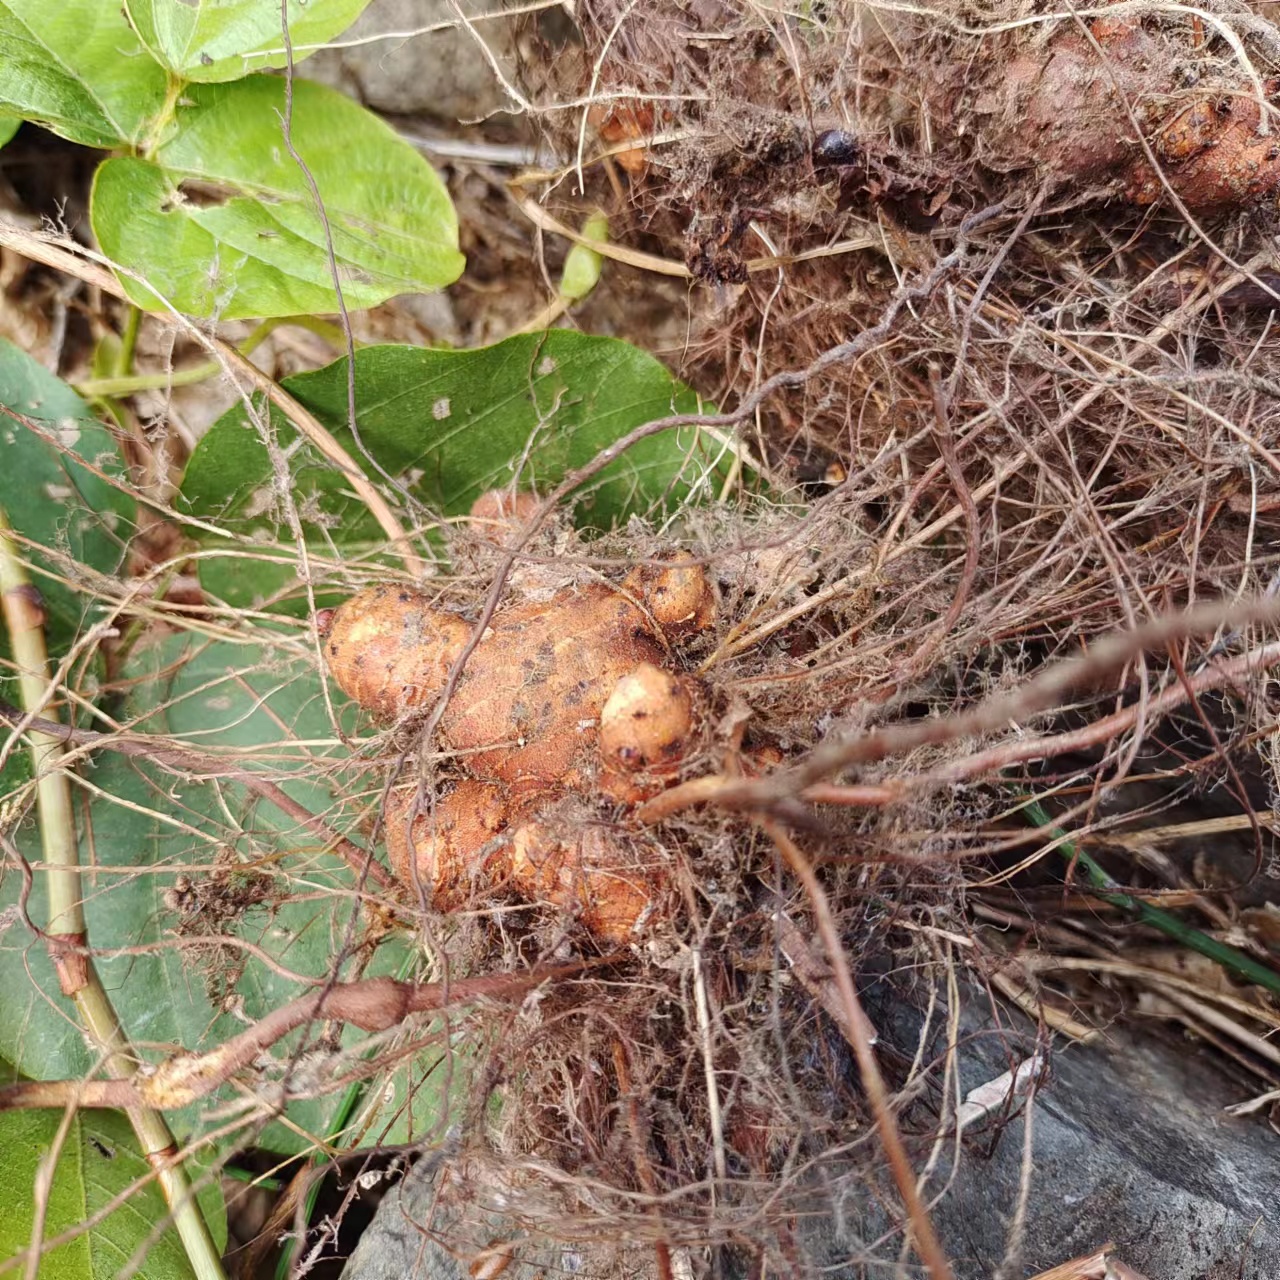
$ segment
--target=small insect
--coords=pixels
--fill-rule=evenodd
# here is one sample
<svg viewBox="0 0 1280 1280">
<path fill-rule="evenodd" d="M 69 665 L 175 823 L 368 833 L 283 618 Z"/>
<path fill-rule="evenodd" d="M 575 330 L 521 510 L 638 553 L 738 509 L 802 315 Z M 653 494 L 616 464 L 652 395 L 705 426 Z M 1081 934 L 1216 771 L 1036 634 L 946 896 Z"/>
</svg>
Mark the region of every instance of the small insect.
<svg viewBox="0 0 1280 1280">
<path fill-rule="evenodd" d="M 812 150 L 812 157 L 815 165 L 821 166 L 836 165 L 845 165 L 854 163 L 864 155 L 864 149 L 854 135 L 843 130 L 831 129 L 823 132 L 816 137 Z"/>
</svg>

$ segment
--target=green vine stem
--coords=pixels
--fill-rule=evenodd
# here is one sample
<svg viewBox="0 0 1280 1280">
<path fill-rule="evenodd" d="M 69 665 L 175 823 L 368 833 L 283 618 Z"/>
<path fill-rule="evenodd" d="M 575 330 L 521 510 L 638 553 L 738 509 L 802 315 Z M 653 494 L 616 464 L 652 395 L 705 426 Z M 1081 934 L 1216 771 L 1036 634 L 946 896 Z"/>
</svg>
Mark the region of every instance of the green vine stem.
<svg viewBox="0 0 1280 1280">
<path fill-rule="evenodd" d="M 126 376 L 132 373 L 141 321 L 141 309 L 129 304 L 126 315 L 126 319 L 121 338 L 121 343 L 116 362 L 116 373 L 121 376 Z"/>
<path fill-rule="evenodd" d="M 1069 866 L 1078 865 L 1084 869 L 1088 882 L 1098 898 L 1131 914 L 1140 922 L 1151 926 L 1182 945 L 1207 957 L 1244 980 L 1251 982 L 1276 995 L 1280 995 L 1280 974 L 1236 948 L 1221 942 L 1187 924 L 1176 916 L 1126 892 L 1089 853 L 1071 841 L 1063 831 L 1054 825 L 1048 813 L 1037 800 L 1028 800 L 1023 807 L 1031 821 L 1053 839 L 1060 855 Z"/>
<path fill-rule="evenodd" d="M 145 159 L 152 159 L 156 150 L 166 139 L 174 120 L 181 95 L 188 83 L 184 78 L 168 72 L 165 98 L 149 127 L 146 135 L 137 148 L 136 153 Z"/>
<path fill-rule="evenodd" d="M 209 361 L 187 368 L 155 373 L 133 373 L 123 357 L 124 351 L 128 350 L 130 363 L 137 334 L 137 325 L 134 318 L 141 314 L 135 308 L 131 311 L 122 340 L 122 355 L 116 375 L 85 379 L 74 384 L 75 390 L 86 399 L 94 399 L 122 397 L 149 390 L 165 390 L 199 384 L 224 372 L 224 366 L 216 361 Z M 321 319 L 311 317 L 296 316 L 273 318 L 260 322 L 235 348 L 247 357 L 276 329 L 286 325 L 302 328 L 314 333 L 336 350 L 345 350 L 345 340 L 339 327 Z"/>
<path fill-rule="evenodd" d="M 138 1073 L 138 1062 L 88 951 L 77 837 L 69 784 L 61 766 L 62 744 L 56 736 L 29 729 L 26 734 L 35 778 L 39 830 L 48 879 L 49 918 L 45 940 L 63 994 L 74 1003 L 89 1037 L 104 1057 L 105 1070 L 115 1079 L 125 1079 Z M 0 607 L 10 638 L 24 713 L 50 720 L 59 719 L 57 708 L 48 704 L 51 679 L 45 638 L 43 603 L 18 554 L 5 513 L 0 508 Z M 197 1280 L 226 1280 L 220 1257 L 201 1213 L 174 1138 L 161 1113 L 140 1106 L 127 1112 L 144 1154 L 155 1175 Z"/>
</svg>

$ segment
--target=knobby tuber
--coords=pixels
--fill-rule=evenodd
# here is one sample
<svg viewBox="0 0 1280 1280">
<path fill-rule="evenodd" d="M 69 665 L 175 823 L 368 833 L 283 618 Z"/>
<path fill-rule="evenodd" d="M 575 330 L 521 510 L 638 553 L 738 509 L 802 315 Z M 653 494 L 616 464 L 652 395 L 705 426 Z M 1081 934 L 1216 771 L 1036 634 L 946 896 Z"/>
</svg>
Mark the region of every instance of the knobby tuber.
<svg viewBox="0 0 1280 1280">
<path fill-rule="evenodd" d="M 674 782 L 700 741 L 702 692 L 697 682 L 668 667 L 671 645 L 715 626 L 717 596 L 704 568 L 689 559 L 638 567 L 620 584 L 596 580 L 561 587 L 546 598 L 516 600 L 495 613 L 463 667 L 438 718 L 439 744 L 455 754 L 461 777 L 433 802 L 419 802 L 415 788 L 394 791 L 383 813 L 388 860 L 397 879 L 439 911 L 454 912 L 488 894 L 508 892 L 569 910 L 593 934 L 616 943 L 631 937 L 661 898 L 662 877 L 640 843 L 616 826 L 617 804 L 635 804 Z M 470 638 L 473 625 L 416 590 L 384 586 L 362 590 L 334 612 L 323 650 L 335 682 L 357 703 L 387 723 L 433 708 Z M 481 537 L 497 543 L 538 508 L 531 496 L 493 493 L 476 501 L 471 519 Z"/>
<path fill-rule="evenodd" d="M 383 814 L 385 844 L 392 871 L 403 884 L 423 890 L 434 909 L 447 912 L 462 908 L 470 897 L 473 885 L 506 863 L 505 851 L 495 843 L 510 819 L 508 796 L 500 786 L 465 778 L 435 804 L 433 812 L 416 807 L 414 790 L 392 793 Z"/>
<path fill-rule="evenodd" d="M 439 724 L 443 741 L 456 751 L 468 752 L 467 767 L 475 775 L 514 784 L 559 783 L 594 737 L 594 727 L 608 694 L 621 678 L 643 661 L 661 661 L 662 650 L 642 612 L 611 585 L 592 584 L 564 589 L 549 600 L 515 604 L 496 616 L 468 663 Z"/>
<path fill-rule="evenodd" d="M 646 661 L 619 681 L 601 711 L 600 728 L 600 748 L 606 766 L 630 772 L 649 770 L 669 770 L 686 757 L 695 728 L 694 696 L 689 681 Z"/>
<path fill-rule="evenodd" d="M 1097 18 L 1086 26 L 1069 25 L 1041 46 L 1030 46 L 1007 61 L 992 58 L 988 84 L 973 97 L 976 114 L 986 119 L 982 160 L 996 169 L 1022 169 L 1032 157 L 1044 173 L 1089 195 L 1112 191 L 1139 205 L 1152 204 L 1169 189 L 1191 212 L 1207 214 L 1251 206 L 1280 192 L 1280 148 L 1273 133 L 1261 132 L 1258 88 L 1239 75 L 1232 80 L 1201 74 L 1196 64 L 1209 65 L 1188 41 L 1187 29 L 1126 18 Z M 972 93 L 973 68 L 967 68 L 944 90 L 951 102 L 936 100 L 936 107 L 956 113 L 960 102 Z M 1266 84 L 1265 94 L 1274 94 L 1275 84 Z"/>
<path fill-rule="evenodd" d="M 616 834 L 601 825 L 563 819 L 556 821 L 532 820 L 515 829 L 511 850 L 511 873 L 513 885 L 527 898 L 571 908 L 587 929 L 599 937 L 616 942 L 626 941 L 647 916 L 655 900 L 655 883 L 639 869 Z"/>
<path fill-rule="evenodd" d="M 518 528 L 535 515 L 541 504 L 535 495 L 527 492 L 512 493 L 506 490 L 491 490 L 481 495 L 473 504 L 470 511 L 470 522 L 477 533 L 487 540 L 499 543 L 504 542 L 509 533 Z"/>
<path fill-rule="evenodd" d="M 663 567 L 642 566 L 628 575 L 623 585 L 642 596 L 647 602 L 650 613 L 669 640 L 678 640 L 714 626 L 717 604 L 713 586 L 704 568 L 695 562 L 683 558 Z"/>
<path fill-rule="evenodd" d="M 470 629 L 464 619 L 435 607 L 427 595 L 404 587 L 375 586 L 360 592 L 335 610 L 324 644 L 326 660 L 339 687 L 354 701 L 386 720 L 426 703 L 443 689 L 449 671 L 468 640 Z"/>
</svg>

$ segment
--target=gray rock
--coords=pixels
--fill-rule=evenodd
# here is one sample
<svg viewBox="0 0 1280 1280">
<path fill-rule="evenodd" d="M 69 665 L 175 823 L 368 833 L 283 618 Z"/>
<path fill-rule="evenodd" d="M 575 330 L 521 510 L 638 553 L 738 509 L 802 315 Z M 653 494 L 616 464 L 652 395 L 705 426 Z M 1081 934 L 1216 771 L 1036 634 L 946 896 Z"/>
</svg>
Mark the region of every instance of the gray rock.
<svg viewBox="0 0 1280 1280">
<path fill-rule="evenodd" d="M 355 24 L 334 43 L 344 47 L 324 49 L 298 65 L 299 74 L 345 91 L 375 110 L 404 115 L 425 115 L 448 121 L 469 121 L 512 109 L 513 104 L 480 44 L 478 35 L 508 81 L 515 71 L 515 38 L 510 19 L 488 20 L 475 24 L 475 34 L 456 25 L 457 15 L 449 0 L 375 0 Z M 492 0 L 485 4 L 464 0 L 461 10 L 469 16 L 501 7 Z M 393 32 L 388 38 L 370 39 Z M 442 29 L 423 31 L 439 25 Z"/>
<path fill-rule="evenodd" d="M 462 1280 L 500 1274 L 507 1280 L 533 1280 L 537 1277 L 574 1275 L 584 1270 L 584 1252 L 574 1245 L 547 1239 L 530 1240 L 502 1206 L 511 1193 L 499 1177 L 488 1177 L 482 1161 L 460 1155 L 448 1146 L 425 1154 L 385 1196 L 343 1270 L 340 1280 Z M 465 1169 L 466 1187 L 457 1187 L 450 1174 Z M 477 1195 L 477 1185 L 488 1189 Z"/>
<path fill-rule="evenodd" d="M 1222 1109 L 1249 1096 L 1252 1085 L 1232 1078 L 1220 1053 L 1130 1026 L 1115 1028 L 1093 1043 L 1061 1046 L 1051 1055 L 1051 1075 L 1036 1095 L 1032 1111 L 1033 1169 L 1020 1264 L 1010 1269 L 1006 1280 L 1021 1280 L 1114 1241 L 1117 1256 L 1154 1280 L 1273 1280 L 1280 1275 L 1280 1140 L 1261 1117 L 1230 1119 Z M 1005 1255 L 1022 1173 L 1023 1119 L 1020 1115 L 1001 1130 L 980 1124 L 966 1132 L 956 1177 L 933 1217 L 955 1265 L 957 1280 L 991 1280 Z M 976 996 L 962 1019 L 961 1093 L 995 1078 L 1036 1049 L 1020 1015 L 1003 1013 L 999 1030 Z M 814 1254 L 839 1266 L 830 1231 L 818 1228 L 810 1242 Z M 899 1011 L 890 1038 L 912 1047 L 911 1017 Z M 930 1185 L 941 1187 L 952 1171 L 945 1160 Z"/>
</svg>

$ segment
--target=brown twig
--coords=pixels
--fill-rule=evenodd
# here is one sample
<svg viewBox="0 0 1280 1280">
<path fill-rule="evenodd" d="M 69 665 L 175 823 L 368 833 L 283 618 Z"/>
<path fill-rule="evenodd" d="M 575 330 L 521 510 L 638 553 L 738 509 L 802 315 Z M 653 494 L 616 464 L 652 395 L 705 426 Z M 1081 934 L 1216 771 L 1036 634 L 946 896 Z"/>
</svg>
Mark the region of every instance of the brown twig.
<svg viewBox="0 0 1280 1280">
<path fill-rule="evenodd" d="M 1077 1258 L 1037 1274 L 1032 1280 L 1108 1280 L 1108 1256 L 1114 1246 L 1109 1243 L 1091 1253 Z"/>
<path fill-rule="evenodd" d="M 862 1024 L 856 1031 L 849 1021 L 849 1011 L 841 998 L 831 967 L 821 962 L 808 941 L 792 919 L 782 910 L 775 915 L 778 947 L 790 965 L 792 972 L 809 993 L 833 1021 L 849 1044 L 855 1047 L 855 1041 L 860 1035 L 870 1045 L 876 1044 L 879 1038 L 877 1029 L 859 1006 L 857 1012 L 861 1015 Z"/>
<path fill-rule="evenodd" d="M 1280 641 L 1213 665 L 1188 678 L 1185 684 L 1172 685 L 1150 696 L 1145 705 L 1135 704 L 1078 729 L 1059 734 L 1006 742 L 981 752 L 962 757 L 921 775 L 911 783 L 913 788 L 967 780 L 995 772 L 1017 763 L 1044 760 L 1104 743 L 1133 727 L 1140 717 L 1165 712 L 1181 705 L 1194 695 L 1232 682 L 1280 663 Z"/>
<path fill-rule="evenodd" d="M 762 817 L 758 820 L 807 894 L 845 1012 L 842 1029 L 849 1039 L 867 1098 L 872 1110 L 882 1146 L 904 1205 L 915 1247 L 932 1280 L 952 1280 L 952 1270 L 931 1223 L 894 1118 L 886 1088 L 868 1033 L 872 1025 L 858 998 L 849 965 L 826 894 L 808 859 L 777 822 Z"/>
<path fill-rule="evenodd" d="M 615 1038 L 613 1045 L 613 1057 L 618 1086 L 632 1144 L 637 1176 L 642 1189 L 648 1196 L 656 1198 L 660 1192 L 648 1155 L 648 1133 L 640 1109 L 640 1103 L 633 1091 L 626 1049 L 621 1040 Z M 664 1237 L 654 1242 L 655 1262 L 659 1280 L 673 1280 L 673 1274 L 669 1243 Z M 660 1230 L 662 1226 L 660 1209 L 655 1205 L 651 1210 Z"/>
<path fill-rule="evenodd" d="M 1135 704 L 1074 730 L 1059 734 L 1014 739 L 951 761 L 935 769 L 911 777 L 866 784 L 815 783 L 804 788 L 798 797 L 808 803 L 863 807 L 885 806 L 933 787 L 977 779 L 1021 763 L 1045 760 L 1105 743 L 1131 728 L 1142 717 L 1165 712 L 1185 703 L 1190 697 L 1280 664 L 1280 641 L 1215 664 L 1149 697 L 1144 704 Z M 721 803 L 746 808 L 754 807 L 741 799 L 744 780 L 738 776 L 715 774 L 691 779 L 638 806 L 634 815 L 642 824 L 652 825 L 700 803 Z M 942 727 L 948 721 L 931 722 Z M 967 736 L 962 731 L 950 736 Z"/>
<path fill-rule="evenodd" d="M 161 1111 L 182 1108 L 209 1095 L 293 1030 L 316 1020 L 343 1021 L 369 1032 L 387 1031 L 414 1013 L 439 1010 L 483 998 L 508 999 L 519 997 L 545 982 L 559 980 L 614 961 L 609 957 L 542 969 L 525 974 L 495 974 L 443 983 L 423 984 L 384 977 L 334 984 L 319 992 L 308 993 L 273 1011 L 243 1032 L 207 1053 L 175 1056 L 159 1064 L 149 1074 L 125 1080 L 99 1081 L 24 1082 L 0 1088 L 0 1110 L 63 1105 L 72 1089 L 77 1090 L 83 1106 L 128 1108 L 142 1106 Z M 335 1089 L 346 1081 L 335 1081 Z"/>
<path fill-rule="evenodd" d="M 872 763 L 926 746 L 990 734 L 1053 709 L 1067 693 L 1094 684 L 1141 653 L 1191 635 L 1280 619 L 1280 598 L 1258 598 L 1233 604 L 1218 601 L 1159 618 L 1131 630 L 1102 638 L 1086 654 L 1048 667 L 1018 689 L 991 697 L 956 715 L 889 726 L 848 738 L 836 738 L 819 745 L 798 766 L 758 779 L 742 779 L 717 791 L 716 802 L 728 808 L 766 810 L 803 793 L 810 786 L 853 765 Z M 1185 690 L 1168 691 L 1170 697 L 1185 700 Z M 1008 751 L 1016 752 L 1020 744 L 1010 744 Z M 1149 698 L 1145 706 L 1149 711 L 1155 700 Z"/>
</svg>

